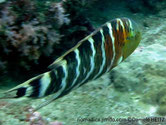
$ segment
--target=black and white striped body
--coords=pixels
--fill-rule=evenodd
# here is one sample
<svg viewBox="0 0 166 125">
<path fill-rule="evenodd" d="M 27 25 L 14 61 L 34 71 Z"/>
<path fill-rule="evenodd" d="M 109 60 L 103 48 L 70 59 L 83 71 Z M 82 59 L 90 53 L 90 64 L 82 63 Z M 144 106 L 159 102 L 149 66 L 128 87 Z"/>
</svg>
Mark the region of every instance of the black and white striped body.
<svg viewBox="0 0 166 125">
<path fill-rule="evenodd" d="M 130 36 L 131 38 L 135 35 L 138 35 L 134 30 L 133 22 L 125 17 L 121 19 L 116 19 L 112 21 L 105 24 L 97 30 L 79 42 L 78 44 L 56 60 L 51 66 L 51 70 L 38 76 L 33 78 L 18 86 L 8 91 L 9 92 L 13 91 L 17 91 L 16 93 L 16 97 L 28 96 L 29 97 L 42 97 L 54 93 L 53 99 L 58 98 L 70 92 L 74 88 L 76 88 L 91 80 L 97 79 L 98 78 L 105 73 L 109 71 L 118 64 L 131 54 L 131 52 L 126 57 L 125 52 L 126 51 L 125 47 L 123 53 L 123 48 L 128 41 L 130 42 Z M 134 48 L 135 49 L 137 45 L 135 45 Z"/>
<path fill-rule="evenodd" d="M 45 91 L 40 91 L 41 94 L 35 96 L 41 97 L 48 94 L 53 93 L 59 93 L 57 97 L 61 96 L 68 93 L 69 92 L 74 88 L 76 88 L 91 80 L 95 79 L 99 77 L 103 74 L 111 69 L 113 65 L 113 60 L 109 60 L 109 58 L 106 58 L 105 44 L 105 38 L 104 34 L 109 34 L 109 29 L 106 25 L 93 35 L 84 41 L 76 48 L 65 56 L 63 58 L 63 65 L 61 65 L 54 69 L 48 73 L 45 74 L 47 78 L 50 82 L 47 87 L 48 88 L 43 90 Z M 42 87 L 47 82 L 43 82 L 40 79 L 40 83 Z M 115 55 L 115 52 L 111 47 L 110 50 L 113 54 L 111 55 Z M 110 35 L 110 39 L 113 39 L 111 37 Z M 47 90 L 46 94 L 45 90 Z"/>
</svg>

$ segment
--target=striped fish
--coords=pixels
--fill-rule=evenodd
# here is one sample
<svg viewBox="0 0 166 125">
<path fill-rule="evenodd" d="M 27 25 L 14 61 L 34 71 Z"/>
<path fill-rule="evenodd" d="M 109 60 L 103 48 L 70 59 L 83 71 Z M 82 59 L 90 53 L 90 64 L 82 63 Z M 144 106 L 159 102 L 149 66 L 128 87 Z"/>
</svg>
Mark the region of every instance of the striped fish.
<svg viewBox="0 0 166 125">
<path fill-rule="evenodd" d="M 73 89 L 81 86 L 91 80 L 95 80 L 105 73 L 108 72 L 129 56 L 136 48 L 140 42 L 141 36 L 140 30 L 135 22 L 127 18 L 118 18 L 106 23 L 95 31 L 80 41 L 72 48 L 65 53 L 52 63 L 49 67 L 50 71 L 46 72 L 35 77 L 12 89 L 5 92 L 3 98 L 16 98 L 25 96 L 28 97 L 35 97 L 37 98 L 46 96 L 52 94 L 50 99 L 43 104 L 36 109 L 38 109 L 48 104 L 54 100 L 67 94 Z"/>
</svg>

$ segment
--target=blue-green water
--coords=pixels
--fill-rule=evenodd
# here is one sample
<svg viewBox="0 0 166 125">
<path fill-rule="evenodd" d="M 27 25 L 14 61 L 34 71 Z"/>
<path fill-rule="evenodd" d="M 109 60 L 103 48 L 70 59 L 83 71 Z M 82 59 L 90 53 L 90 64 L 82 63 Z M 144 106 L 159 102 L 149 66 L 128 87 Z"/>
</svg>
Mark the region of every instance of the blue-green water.
<svg viewBox="0 0 166 125">
<path fill-rule="evenodd" d="M 8 1 L 4 2 L 0 1 L 1 10 L 0 21 L 0 69 L 1 73 L 0 88 L 0 92 L 3 92 L 40 73 L 47 71 L 47 66 L 60 55 L 76 44 L 79 40 L 110 19 L 121 17 L 127 17 L 136 21 L 139 25 L 142 32 L 142 39 L 140 45 L 132 55 L 128 59 L 118 66 L 111 72 L 103 76 L 96 81 L 93 81 L 73 91 L 69 94 L 57 100 L 35 112 L 30 111 L 47 100 L 49 97 L 38 99 L 29 99 L 25 98 L 17 99 L 4 99 L 0 100 L 0 125 L 52 125 L 50 124 L 57 125 L 61 124 L 68 125 L 107 125 L 150 124 L 165 124 L 166 106 L 166 98 L 165 89 L 166 78 L 165 80 L 166 68 L 165 64 L 166 62 L 166 39 L 165 35 L 166 29 L 165 1 L 156 2 L 155 0 L 139 1 L 128 0 L 124 1 L 118 1 L 106 0 L 100 1 L 96 0 L 91 2 L 84 0 L 75 0 L 72 4 L 71 0 L 64 8 L 60 4 L 58 9 L 54 0 L 48 1 L 36 2 L 38 3 L 23 0 L 19 5 L 20 0 L 16 0 L 16 7 Z M 67 42 L 70 38 L 71 42 Z M 59 10 L 63 8 L 64 10 Z"/>
</svg>

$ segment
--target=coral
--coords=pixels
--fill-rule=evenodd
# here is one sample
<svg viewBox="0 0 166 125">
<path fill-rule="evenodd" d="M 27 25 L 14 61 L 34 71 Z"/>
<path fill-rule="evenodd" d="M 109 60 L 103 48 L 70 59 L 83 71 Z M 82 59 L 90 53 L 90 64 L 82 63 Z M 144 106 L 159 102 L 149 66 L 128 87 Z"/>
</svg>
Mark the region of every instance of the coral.
<svg viewBox="0 0 166 125">
<path fill-rule="evenodd" d="M 86 11 L 87 5 L 93 4 L 92 0 L 91 2 L 87 0 L 64 0 L 63 3 L 63 5 L 66 11 L 69 15 L 67 16 L 70 18 L 71 22 L 69 25 L 65 25 L 60 28 L 60 33 L 63 34 L 64 34 L 61 39 L 63 41 L 67 41 L 65 42 L 61 42 L 61 45 L 68 50 L 69 49 L 72 47 L 82 39 L 86 36 L 90 34 L 95 29 L 92 25 L 92 24 L 88 18 L 87 13 L 87 9 Z M 62 49 L 59 51 L 63 51 Z"/>
<path fill-rule="evenodd" d="M 46 21 L 51 22 L 57 25 L 55 26 L 58 27 L 58 28 L 62 26 L 64 24 L 69 24 L 70 23 L 70 19 L 66 17 L 69 15 L 65 14 L 65 11 L 63 7 L 62 3 L 54 3 L 51 5 L 51 9 L 50 9 L 48 14 L 51 16 L 53 15 L 53 17 L 50 17 L 49 20 Z"/>
<path fill-rule="evenodd" d="M 13 0 L 0 4 L 0 69 L 9 72 L 14 69 L 18 69 L 29 70 L 33 69 L 37 65 L 41 64 L 46 66 L 50 64 L 53 58 L 49 58 L 60 44 L 60 40 L 62 36 L 59 33 L 58 29 L 64 25 L 70 24 L 70 20 L 65 13 L 65 11 L 62 6 L 62 3 L 55 3 L 49 4 L 43 3 L 39 6 L 39 2 L 28 0 L 20 0 L 12 1 Z M 45 64 L 42 62 L 44 59 Z M 46 59 L 50 61 L 45 61 Z"/>
<path fill-rule="evenodd" d="M 83 38 L 92 32 L 94 29 L 87 17 L 85 12 L 87 7 L 95 1 L 91 2 L 86 0 L 65 0 L 61 2 L 48 1 L 44 1 L 38 2 L 40 1 L 22 0 L 16 0 L 14 1 L 10 0 L 0 4 L 0 61 L 0 65 L 1 73 L 4 73 L 4 71 L 12 73 L 14 71 L 19 74 L 23 72 L 29 71 L 34 72 L 34 71 L 41 72 L 45 71 L 47 66 L 53 62 L 55 58 L 56 58 L 72 47 Z"/>
<path fill-rule="evenodd" d="M 81 9 L 86 9 L 84 8 L 91 7 L 93 4 L 94 3 L 98 0 L 89 0 L 91 1 L 87 0 L 63 0 L 63 2 L 67 3 L 69 6 L 69 4 L 73 6 L 72 7 L 73 10 L 78 10 L 74 12 L 76 12 Z M 72 5 L 72 4 L 73 4 L 74 5 Z"/>
</svg>

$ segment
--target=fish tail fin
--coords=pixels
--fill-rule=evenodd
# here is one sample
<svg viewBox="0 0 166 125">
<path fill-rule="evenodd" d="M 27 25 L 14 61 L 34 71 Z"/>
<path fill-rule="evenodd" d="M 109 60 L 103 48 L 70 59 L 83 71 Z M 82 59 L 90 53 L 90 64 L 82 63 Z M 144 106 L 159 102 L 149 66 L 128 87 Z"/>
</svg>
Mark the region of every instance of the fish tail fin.
<svg viewBox="0 0 166 125">
<path fill-rule="evenodd" d="M 52 94 L 56 89 L 57 91 L 60 84 L 56 84 L 55 75 L 55 74 L 54 70 L 51 70 L 51 71 L 44 73 L 32 78 L 17 86 L 5 92 L 1 93 L 0 94 L 0 99 L 8 99 L 24 97 L 31 97 L 38 98 L 43 97 L 47 95 L 51 94 L 53 95 L 48 96 L 48 98 L 46 98 L 46 101 L 35 108 L 34 111 L 38 110 L 45 106 L 49 104 L 61 96 L 62 91 L 55 92 L 54 94 Z"/>
<path fill-rule="evenodd" d="M 1 95 L 0 93 L 0 99 L 4 99 L 17 98 L 25 96 L 26 97 L 35 97 L 37 98 L 45 96 L 45 94 L 50 83 L 51 83 L 50 72 L 51 71 L 47 72 L 32 78 L 17 86 L 7 91 L 2 93 Z"/>
</svg>

